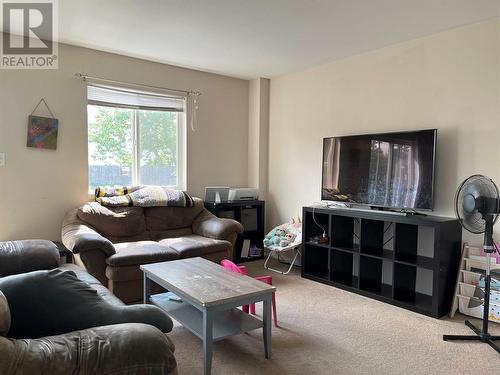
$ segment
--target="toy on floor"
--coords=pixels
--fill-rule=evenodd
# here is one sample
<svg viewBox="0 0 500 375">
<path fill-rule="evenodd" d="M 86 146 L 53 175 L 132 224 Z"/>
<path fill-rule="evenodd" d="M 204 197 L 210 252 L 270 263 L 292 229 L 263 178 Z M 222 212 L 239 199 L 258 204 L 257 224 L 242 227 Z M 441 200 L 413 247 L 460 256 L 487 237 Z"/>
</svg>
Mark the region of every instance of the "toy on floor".
<svg viewBox="0 0 500 375">
<path fill-rule="evenodd" d="M 281 241 L 286 240 L 286 231 L 282 228 L 280 227 L 276 227 L 267 234 L 263 242 L 265 247 L 274 246 L 280 246 Z"/>
<path fill-rule="evenodd" d="M 264 243 L 265 249 L 269 252 L 264 264 L 264 268 L 276 272 L 286 275 L 290 272 L 297 259 L 300 254 L 300 248 L 302 240 L 302 223 L 298 220 L 292 219 L 291 221 L 283 224 L 271 230 L 265 238 Z M 273 255 L 279 260 L 280 254 L 293 250 L 293 258 L 287 271 L 283 271 L 272 268 L 268 266 L 268 262 Z"/>
<path fill-rule="evenodd" d="M 296 236 L 296 234 L 291 232 L 287 232 L 289 233 L 286 233 L 285 238 L 281 239 L 279 246 L 284 247 L 288 246 L 295 240 Z"/>
</svg>

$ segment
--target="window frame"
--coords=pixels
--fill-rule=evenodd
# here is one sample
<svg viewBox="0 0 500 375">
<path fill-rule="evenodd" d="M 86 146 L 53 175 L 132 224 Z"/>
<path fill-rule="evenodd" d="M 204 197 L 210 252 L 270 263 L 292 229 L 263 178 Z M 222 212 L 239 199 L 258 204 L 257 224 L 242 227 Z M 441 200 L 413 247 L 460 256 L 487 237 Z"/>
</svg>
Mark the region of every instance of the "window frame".
<svg viewBox="0 0 500 375">
<path fill-rule="evenodd" d="M 155 111 L 172 112 L 177 113 L 176 151 L 176 161 L 177 185 L 167 185 L 168 188 L 172 189 L 185 191 L 187 187 L 187 100 L 184 104 L 184 111 L 175 111 L 163 109 L 152 109 L 132 108 L 127 105 L 120 106 L 118 105 L 106 105 L 106 103 L 93 103 L 87 98 L 87 109 L 86 113 L 87 133 L 87 186 L 89 194 L 93 196 L 94 192 L 90 185 L 90 179 L 89 172 L 90 161 L 88 133 L 89 125 L 88 110 L 89 106 L 125 109 L 132 110 L 132 165 L 131 169 L 132 179 L 132 185 L 142 185 L 140 179 L 140 161 L 141 157 L 140 142 L 140 120 L 139 111 Z"/>
</svg>

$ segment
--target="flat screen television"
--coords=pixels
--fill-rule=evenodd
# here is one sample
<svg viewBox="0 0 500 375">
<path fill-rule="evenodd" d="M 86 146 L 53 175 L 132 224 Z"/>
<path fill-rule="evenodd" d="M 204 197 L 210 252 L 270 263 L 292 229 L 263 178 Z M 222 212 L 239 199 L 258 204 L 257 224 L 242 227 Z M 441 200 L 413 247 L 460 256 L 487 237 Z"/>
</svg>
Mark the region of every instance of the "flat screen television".
<svg viewBox="0 0 500 375">
<path fill-rule="evenodd" d="M 435 156 L 437 129 L 425 130 L 348 136 L 324 138 L 323 143 L 322 200 L 335 201 L 383 208 L 433 210 L 433 195 Z"/>
</svg>

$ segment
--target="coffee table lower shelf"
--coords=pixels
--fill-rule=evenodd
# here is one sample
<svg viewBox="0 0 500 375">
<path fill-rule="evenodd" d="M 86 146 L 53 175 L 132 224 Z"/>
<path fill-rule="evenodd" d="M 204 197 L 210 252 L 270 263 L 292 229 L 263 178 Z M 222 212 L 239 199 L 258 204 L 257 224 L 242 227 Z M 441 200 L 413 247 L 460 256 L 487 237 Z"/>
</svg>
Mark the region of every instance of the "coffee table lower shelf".
<svg viewBox="0 0 500 375">
<path fill-rule="evenodd" d="M 185 302 L 170 301 L 169 297 L 174 293 L 169 292 L 150 296 L 150 303 L 154 304 L 163 309 L 169 316 L 177 321 L 198 337 L 203 339 L 203 313 L 195 307 Z M 213 316 L 213 341 L 221 340 L 227 337 L 255 330 L 263 327 L 263 322 L 259 319 L 247 314 L 236 308 L 223 311 Z"/>
</svg>

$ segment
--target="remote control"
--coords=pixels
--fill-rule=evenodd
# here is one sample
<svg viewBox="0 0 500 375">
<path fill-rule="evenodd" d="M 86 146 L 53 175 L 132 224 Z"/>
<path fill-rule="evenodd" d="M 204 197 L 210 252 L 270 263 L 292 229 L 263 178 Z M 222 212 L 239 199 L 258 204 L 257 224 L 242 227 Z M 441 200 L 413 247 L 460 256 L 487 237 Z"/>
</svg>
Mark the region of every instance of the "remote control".
<svg viewBox="0 0 500 375">
<path fill-rule="evenodd" d="M 179 296 L 175 295 L 169 295 L 169 300 L 177 302 L 182 302 L 182 300 Z"/>
</svg>

